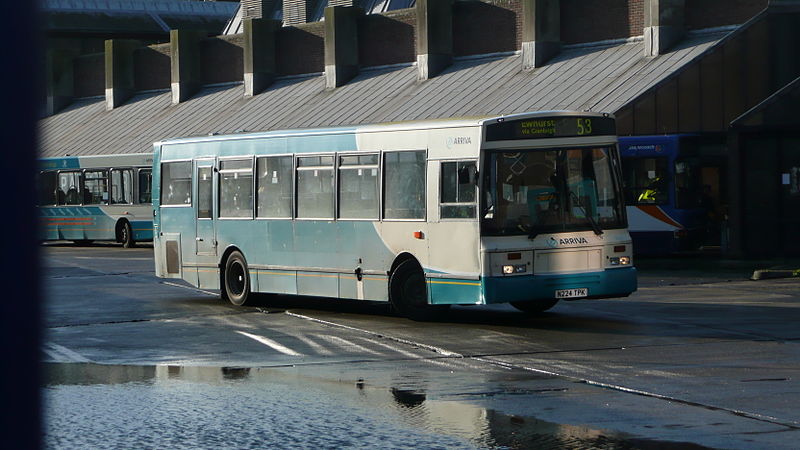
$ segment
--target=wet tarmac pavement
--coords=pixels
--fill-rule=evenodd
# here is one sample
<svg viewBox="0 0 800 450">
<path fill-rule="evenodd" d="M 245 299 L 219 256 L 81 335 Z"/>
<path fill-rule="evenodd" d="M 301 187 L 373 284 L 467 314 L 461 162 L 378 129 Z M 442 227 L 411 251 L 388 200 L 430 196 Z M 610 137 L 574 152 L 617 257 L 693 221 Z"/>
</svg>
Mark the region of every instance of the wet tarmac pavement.
<svg viewBox="0 0 800 450">
<path fill-rule="evenodd" d="M 264 297 L 259 307 L 235 308 L 209 293 L 152 277 L 152 248 L 123 249 L 113 246 L 48 246 L 44 248 L 45 281 L 46 441 L 50 448 L 117 447 L 212 448 L 297 447 L 476 448 L 685 448 L 691 445 L 718 448 L 792 448 L 800 435 L 800 359 L 798 321 L 800 317 L 800 279 L 750 281 L 731 271 L 710 271 L 685 277 L 665 269 L 642 270 L 639 291 L 627 299 L 566 302 L 535 318 L 504 306 L 455 308 L 441 323 L 417 323 L 395 316 L 383 304 L 290 296 Z"/>
</svg>

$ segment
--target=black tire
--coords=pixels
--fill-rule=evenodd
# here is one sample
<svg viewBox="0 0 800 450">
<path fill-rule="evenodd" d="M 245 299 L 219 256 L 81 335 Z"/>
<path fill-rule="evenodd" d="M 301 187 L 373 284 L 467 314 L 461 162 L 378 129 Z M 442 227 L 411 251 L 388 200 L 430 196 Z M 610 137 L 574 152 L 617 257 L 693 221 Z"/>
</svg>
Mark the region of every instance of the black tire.
<svg viewBox="0 0 800 450">
<path fill-rule="evenodd" d="M 118 232 L 119 240 L 122 244 L 123 248 L 131 248 L 135 246 L 135 243 L 131 226 L 128 221 L 124 221 L 120 227 Z"/>
<path fill-rule="evenodd" d="M 548 310 L 557 304 L 559 300 L 557 299 L 552 299 L 548 300 L 540 301 L 516 302 L 511 302 L 511 305 L 515 308 L 523 312 L 530 314 L 534 314 L 541 313 Z"/>
<path fill-rule="evenodd" d="M 252 297 L 251 292 L 249 272 L 246 261 L 241 252 L 237 251 L 233 251 L 227 259 L 225 264 L 222 290 L 223 298 L 227 298 L 231 303 L 237 306 L 245 306 Z"/>
<path fill-rule="evenodd" d="M 74 245 L 79 246 L 87 246 L 93 243 L 93 240 L 83 239 L 85 240 L 74 240 L 73 243 Z"/>
<path fill-rule="evenodd" d="M 403 262 L 395 269 L 390 278 L 389 285 L 390 302 L 395 311 L 408 318 L 417 321 L 429 321 L 438 319 L 449 309 L 449 305 L 429 305 L 427 301 L 427 289 L 424 274 L 420 265 L 415 260 L 408 260 Z"/>
</svg>

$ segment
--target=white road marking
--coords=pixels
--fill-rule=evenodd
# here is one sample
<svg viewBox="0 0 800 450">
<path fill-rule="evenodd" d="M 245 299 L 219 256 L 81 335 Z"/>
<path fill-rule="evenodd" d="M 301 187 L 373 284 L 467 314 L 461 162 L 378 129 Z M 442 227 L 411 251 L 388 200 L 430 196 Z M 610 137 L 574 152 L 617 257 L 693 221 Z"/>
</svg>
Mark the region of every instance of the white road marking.
<svg viewBox="0 0 800 450">
<path fill-rule="evenodd" d="M 357 344 L 348 340 L 335 336 L 324 336 L 323 334 L 322 338 L 336 345 L 347 347 L 351 347 L 363 352 L 375 355 L 383 355 L 379 352 L 375 351 L 363 346 Z"/>
<path fill-rule="evenodd" d="M 445 349 L 397 337 L 387 335 L 363 329 L 358 328 L 323 320 L 289 311 L 285 311 L 286 315 L 322 324 L 333 327 L 345 329 L 362 333 L 404 344 L 422 348 L 445 356 L 452 357 L 463 358 L 464 356 L 458 353 L 449 351 Z"/>
<path fill-rule="evenodd" d="M 417 354 L 392 346 L 388 344 L 361 337 L 363 338 L 357 338 L 366 341 L 372 344 L 380 346 L 414 359 L 421 359 L 422 357 L 421 355 Z"/>
<path fill-rule="evenodd" d="M 91 362 L 89 359 L 67 348 L 57 344 L 50 343 L 45 345 L 44 352 L 57 362 Z"/>
<path fill-rule="evenodd" d="M 304 356 L 299 353 L 272 340 L 265 337 L 252 334 L 242 331 L 236 331 L 236 333 L 240 334 L 254 340 L 267 346 L 281 353 L 291 356 Z"/>
<path fill-rule="evenodd" d="M 328 349 L 316 342 L 305 336 L 301 335 L 293 335 L 291 336 L 301 341 L 313 349 L 317 354 L 322 355 L 331 355 L 334 353 Z"/>
</svg>

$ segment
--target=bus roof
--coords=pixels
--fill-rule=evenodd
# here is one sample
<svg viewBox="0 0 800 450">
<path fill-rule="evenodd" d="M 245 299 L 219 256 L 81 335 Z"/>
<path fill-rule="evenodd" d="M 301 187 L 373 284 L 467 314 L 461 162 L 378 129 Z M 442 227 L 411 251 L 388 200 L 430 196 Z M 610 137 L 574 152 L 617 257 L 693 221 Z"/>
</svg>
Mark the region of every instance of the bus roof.
<svg viewBox="0 0 800 450">
<path fill-rule="evenodd" d="M 480 126 L 503 119 L 516 119 L 570 115 L 581 116 L 614 117 L 609 113 L 554 110 L 503 115 L 468 117 L 457 117 L 451 118 L 381 123 L 365 125 L 318 128 L 306 128 L 257 132 L 246 132 L 231 134 L 209 134 L 211 135 L 166 139 L 154 143 L 157 145 L 214 141 L 220 141 L 234 139 L 249 139 L 341 134 L 433 129 Z"/>
</svg>

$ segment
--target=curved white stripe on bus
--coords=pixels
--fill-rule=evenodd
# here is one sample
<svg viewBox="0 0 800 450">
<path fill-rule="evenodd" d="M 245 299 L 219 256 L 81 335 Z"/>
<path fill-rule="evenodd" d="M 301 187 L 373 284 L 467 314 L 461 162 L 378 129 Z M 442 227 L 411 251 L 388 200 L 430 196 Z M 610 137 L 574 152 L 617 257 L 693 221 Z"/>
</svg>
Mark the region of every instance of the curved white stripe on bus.
<svg viewBox="0 0 800 450">
<path fill-rule="evenodd" d="M 675 231 L 681 229 L 679 227 L 659 219 L 645 212 L 637 207 L 627 207 L 627 211 L 629 226 L 629 231 L 633 232 L 656 231 Z"/>
</svg>

